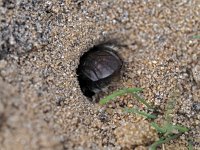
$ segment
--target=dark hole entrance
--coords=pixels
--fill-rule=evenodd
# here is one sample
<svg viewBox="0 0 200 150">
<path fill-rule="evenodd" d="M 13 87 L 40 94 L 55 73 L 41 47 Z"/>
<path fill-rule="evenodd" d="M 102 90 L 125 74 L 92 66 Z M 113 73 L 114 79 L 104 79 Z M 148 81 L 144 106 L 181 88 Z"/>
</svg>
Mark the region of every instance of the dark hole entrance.
<svg viewBox="0 0 200 150">
<path fill-rule="evenodd" d="M 102 44 L 100 45 L 94 46 L 94 47 L 90 49 L 81 56 L 79 65 L 77 69 L 78 80 L 82 91 L 85 96 L 90 98 L 101 91 L 102 91 L 102 89 L 109 85 L 112 81 L 120 75 L 120 71 L 122 67 L 122 61 L 117 52 L 112 49 L 111 46 Z"/>
</svg>

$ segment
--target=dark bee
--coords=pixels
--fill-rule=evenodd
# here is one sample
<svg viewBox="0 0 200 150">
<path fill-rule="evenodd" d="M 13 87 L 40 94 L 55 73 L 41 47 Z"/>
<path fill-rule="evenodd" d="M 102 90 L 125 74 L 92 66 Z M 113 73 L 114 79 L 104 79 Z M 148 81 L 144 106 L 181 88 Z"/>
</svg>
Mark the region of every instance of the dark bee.
<svg viewBox="0 0 200 150">
<path fill-rule="evenodd" d="M 90 97 L 99 92 L 105 87 L 110 84 L 113 79 L 118 76 L 122 67 L 122 61 L 116 51 L 115 51 L 110 47 L 106 45 L 98 45 L 100 46 L 95 46 L 87 52 L 83 54 L 83 55 L 80 59 L 80 63 L 78 67 L 77 72 L 79 83 L 82 91 L 85 96 Z"/>
</svg>

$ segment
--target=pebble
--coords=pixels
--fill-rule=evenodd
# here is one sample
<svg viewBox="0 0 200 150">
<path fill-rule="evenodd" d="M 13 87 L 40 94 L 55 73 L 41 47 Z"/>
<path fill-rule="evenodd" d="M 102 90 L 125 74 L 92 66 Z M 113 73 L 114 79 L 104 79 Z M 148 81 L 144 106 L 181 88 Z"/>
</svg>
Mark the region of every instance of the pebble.
<svg viewBox="0 0 200 150">
<path fill-rule="evenodd" d="M 194 102 L 193 106 L 192 104 L 192 109 L 198 112 L 200 111 L 200 102 Z"/>
<path fill-rule="evenodd" d="M 196 82 L 196 83 L 200 85 L 200 64 L 199 64 L 195 66 L 194 67 L 192 70 L 194 79 Z"/>
<path fill-rule="evenodd" d="M 7 65 L 7 61 L 5 60 L 0 60 L 0 69 L 2 69 Z"/>
</svg>

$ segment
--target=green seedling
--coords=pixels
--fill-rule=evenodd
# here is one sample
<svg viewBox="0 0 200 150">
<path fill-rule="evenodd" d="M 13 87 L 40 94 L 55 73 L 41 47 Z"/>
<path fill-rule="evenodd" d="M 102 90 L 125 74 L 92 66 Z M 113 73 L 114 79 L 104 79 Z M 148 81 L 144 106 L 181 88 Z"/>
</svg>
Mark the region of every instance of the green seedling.
<svg viewBox="0 0 200 150">
<path fill-rule="evenodd" d="M 121 90 L 115 91 L 110 95 L 102 99 L 101 99 L 99 103 L 103 105 L 106 104 L 112 100 L 114 100 L 116 97 L 124 95 L 128 93 L 131 93 L 136 99 L 137 100 L 143 104 L 149 109 L 153 109 L 153 107 L 149 104 L 142 98 L 139 95 L 138 97 L 138 93 L 143 91 L 143 89 L 139 88 L 126 88 Z M 147 118 L 151 119 L 155 119 L 156 117 L 155 115 L 151 114 L 149 114 L 136 108 L 125 108 L 124 111 L 128 113 L 135 113 L 141 115 L 142 115 Z"/>
<path fill-rule="evenodd" d="M 188 150 L 193 150 L 193 146 L 191 140 L 189 140 L 188 143 Z"/>
<path fill-rule="evenodd" d="M 143 99 L 137 95 L 138 93 L 143 91 L 143 89 L 139 88 L 126 88 L 121 90 L 115 91 L 110 95 L 102 99 L 101 99 L 99 103 L 102 105 L 106 104 L 112 100 L 114 100 L 116 97 L 124 95 L 128 93 L 131 93 L 136 99 L 142 103 L 147 107 L 150 109 L 152 109 L 154 108 L 150 105 Z"/>
<path fill-rule="evenodd" d="M 177 125 L 173 125 L 172 122 L 172 116 L 174 109 L 175 104 L 176 106 L 176 100 L 178 95 L 177 91 L 176 93 L 173 93 L 173 94 L 170 101 L 168 102 L 166 107 L 166 111 L 164 115 L 164 121 L 163 125 L 159 126 L 157 123 L 153 122 L 151 122 L 151 126 L 162 136 L 159 140 L 153 143 L 149 148 L 149 150 L 156 150 L 157 148 L 157 147 L 170 141 L 177 138 L 184 133 L 188 131 L 189 131 L 189 129 L 183 126 Z M 110 95 L 102 99 L 101 99 L 99 103 L 102 105 L 104 105 L 113 100 L 117 97 L 120 96 L 124 95 L 128 93 L 131 93 L 136 99 L 137 100 L 143 104 L 149 109 L 153 110 L 154 108 L 149 104 L 142 98 L 139 96 L 138 95 L 139 92 L 143 92 L 141 88 L 124 88 L 126 89 L 119 90 L 114 92 Z M 157 117 L 156 115 L 150 114 L 143 111 L 141 111 L 137 108 L 124 108 L 124 111 L 128 113 L 135 113 L 143 116 L 149 119 L 156 119 Z M 193 150 L 191 148 L 191 143 L 189 143 L 189 150 Z"/>
<path fill-rule="evenodd" d="M 124 95 L 128 93 L 134 93 L 135 94 L 139 92 L 142 92 L 143 89 L 139 88 L 124 88 L 126 89 L 119 90 L 114 92 L 110 95 L 102 99 L 101 99 L 99 103 L 102 105 L 103 105 L 111 101 L 112 99 L 113 101 L 116 97 Z"/>
<path fill-rule="evenodd" d="M 189 129 L 183 126 L 177 125 L 172 125 L 171 123 L 165 124 L 166 125 L 160 127 L 159 125 L 154 122 L 153 123 L 152 121 L 151 126 L 155 128 L 157 132 L 163 134 L 165 136 L 166 136 L 178 133 L 183 133 L 189 131 Z"/>
<path fill-rule="evenodd" d="M 149 109 L 154 109 L 151 105 L 147 103 L 144 99 L 137 95 L 137 93 L 132 93 L 132 94 L 138 101 L 142 103 Z"/>
<path fill-rule="evenodd" d="M 156 131 L 162 135 L 162 138 L 161 138 L 157 141 L 152 144 L 149 149 L 152 150 L 156 150 L 156 148 L 162 144 L 166 143 L 171 140 L 175 139 L 185 132 L 189 131 L 189 129 L 183 126 L 177 125 L 173 125 L 172 122 L 172 116 L 174 109 L 175 104 L 176 106 L 176 100 L 178 96 L 178 93 L 176 92 L 174 92 L 171 98 L 167 104 L 165 113 L 164 118 L 164 124 L 161 126 L 154 122 L 151 123 L 151 126 L 156 129 Z"/>
<path fill-rule="evenodd" d="M 200 35 L 195 35 L 191 37 L 194 39 L 200 39 Z"/>
<path fill-rule="evenodd" d="M 134 108 L 126 108 L 125 107 L 124 112 L 131 113 L 135 113 L 143 116 L 149 119 L 154 119 L 158 117 L 152 114 L 147 113 L 143 111 L 138 110 L 140 109 Z"/>
<path fill-rule="evenodd" d="M 156 150 L 158 146 L 166 143 L 170 141 L 179 137 L 181 135 L 179 134 L 175 134 L 177 135 L 173 135 L 165 138 L 161 138 L 157 141 L 152 144 L 149 149 L 150 150 Z"/>
</svg>

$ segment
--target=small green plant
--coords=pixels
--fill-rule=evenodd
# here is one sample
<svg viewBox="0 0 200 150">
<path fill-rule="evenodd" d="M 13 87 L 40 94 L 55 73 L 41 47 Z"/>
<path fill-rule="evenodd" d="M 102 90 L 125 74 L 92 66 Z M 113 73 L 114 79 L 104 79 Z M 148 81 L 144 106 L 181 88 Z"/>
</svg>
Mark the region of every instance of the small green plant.
<svg viewBox="0 0 200 150">
<path fill-rule="evenodd" d="M 191 37 L 194 39 L 200 39 L 200 35 L 195 35 Z"/>
<path fill-rule="evenodd" d="M 172 140 L 177 138 L 182 134 L 188 131 L 189 129 L 183 126 L 177 125 L 173 125 L 172 122 L 172 116 L 171 118 L 174 108 L 174 107 L 176 104 L 177 92 L 173 93 L 171 98 L 167 104 L 166 109 L 166 111 L 164 115 L 164 121 L 163 125 L 159 126 L 157 123 L 153 122 L 151 122 L 151 126 L 161 135 L 161 138 L 150 146 L 149 150 L 156 150 L 158 146 L 159 146 Z M 99 103 L 103 105 L 106 104 L 112 100 L 114 100 L 116 97 L 121 96 L 128 93 L 131 93 L 136 99 L 137 100 L 143 104 L 150 110 L 154 110 L 154 107 L 149 104 L 142 98 L 138 95 L 139 92 L 143 92 L 141 88 L 126 88 L 121 90 L 115 91 L 110 95 L 102 99 L 101 99 Z M 149 119 L 156 119 L 157 117 L 156 115 L 141 111 L 137 108 L 124 108 L 124 111 L 128 113 L 135 113 L 143 116 Z M 191 146 L 191 144 L 188 145 L 190 146 L 189 149 Z"/>
<path fill-rule="evenodd" d="M 189 131 L 189 129 L 185 127 L 177 125 L 172 125 L 171 123 L 167 123 L 167 124 L 161 127 L 159 126 L 154 122 L 153 123 L 152 121 L 151 126 L 155 128 L 157 132 L 161 134 L 163 136 L 160 139 L 152 144 L 149 149 L 152 150 L 156 150 L 156 148 L 160 145 L 170 141 L 177 138 L 182 134 L 185 132 Z"/>
<path fill-rule="evenodd" d="M 149 150 L 156 150 L 158 146 L 166 143 L 174 139 L 178 138 L 181 134 L 177 134 L 175 135 L 174 135 L 164 138 L 163 137 L 159 139 L 159 140 L 155 142 L 150 146 Z"/>
<path fill-rule="evenodd" d="M 102 105 L 103 105 L 111 101 L 112 100 L 114 100 L 117 96 L 121 96 L 128 93 L 135 93 L 142 92 L 143 89 L 139 88 L 126 88 L 121 90 L 115 91 L 110 95 L 105 97 L 106 98 L 101 99 L 99 103 Z"/>
<path fill-rule="evenodd" d="M 188 150 L 193 150 L 193 147 L 192 142 L 189 138 L 188 143 Z"/>
<path fill-rule="evenodd" d="M 131 93 L 136 99 L 137 100 L 142 103 L 149 109 L 153 109 L 153 107 L 146 102 L 146 101 L 139 96 L 138 97 L 138 93 L 143 91 L 143 89 L 139 88 L 126 88 L 121 90 L 115 91 L 111 94 L 110 95 L 105 97 L 106 98 L 101 99 L 99 103 L 102 105 L 103 105 L 115 99 L 116 97 L 121 96 L 128 93 Z M 155 115 L 151 114 L 149 114 L 136 108 L 125 108 L 124 111 L 130 113 L 136 113 L 140 115 L 142 115 L 148 118 L 152 118 L 155 119 L 156 117 Z"/>
<path fill-rule="evenodd" d="M 158 117 L 156 115 L 147 113 L 143 111 L 141 111 L 137 108 L 125 108 L 124 111 L 128 113 L 135 113 L 143 116 L 150 119 L 155 119 Z"/>
<path fill-rule="evenodd" d="M 175 104 L 176 106 L 176 101 L 178 97 L 178 91 L 176 91 L 174 90 L 171 97 L 168 101 L 166 106 L 166 110 L 164 114 L 164 122 L 162 126 L 160 126 L 154 122 L 151 123 L 151 126 L 155 128 L 157 132 L 161 134 L 162 137 L 157 141 L 150 146 L 150 150 L 156 150 L 156 147 L 169 141 L 175 139 L 185 132 L 189 131 L 189 129 L 185 127 L 178 125 L 173 125 L 172 122 L 172 116 L 174 109 Z"/>
</svg>

